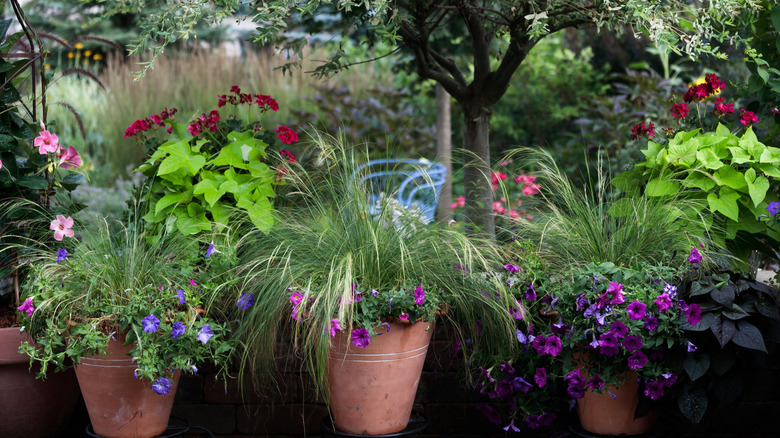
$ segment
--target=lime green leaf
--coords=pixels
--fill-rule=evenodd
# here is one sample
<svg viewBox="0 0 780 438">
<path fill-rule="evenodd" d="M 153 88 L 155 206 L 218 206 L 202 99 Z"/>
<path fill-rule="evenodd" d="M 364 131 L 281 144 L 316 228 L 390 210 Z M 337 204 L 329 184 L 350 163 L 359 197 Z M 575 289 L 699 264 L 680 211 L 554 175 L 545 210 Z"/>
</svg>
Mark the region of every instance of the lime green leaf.
<svg viewBox="0 0 780 438">
<path fill-rule="evenodd" d="M 248 201 L 246 198 L 240 198 L 237 204 L 238 207 L 246 210 L 253 224 L 264 233 L 268 233 L 272 227 L 274 222 L 273 216 L 271 212 L 273 207 L 268 198 L 262 198 L 255 202 Z"/>
<path fill-rule="evenodd" d="M 766 147 L 761 154 L 759 160 L 760 163 L 776 163 L 780 162 L 780 148 L 770 147 Z"/>
<path fill-rule="evenodd" d="M 738 221 L 739 215 L 739 210 L 737 200 L 741 196 L 736 192 L 726 187 L 725 187 L 720 190 L 719 196 L 715 193 L 708 194 L 707 199 L 710 209 L 721 213 L 734 221 Z"/>
<path fill-rule="evenodd" d="M 212 207 L 209 210 L 215 223 L 218 230 L 228 225 L 228 219 L 231 212 L 231 208 L 220 204 Z"/>
<path fill-rule="evenodd" d="M 642 175 L 642 171 L 638 169 L 633 169 L 619 174 L 610 182 L 617 188 L 627 193 L 638 194 L 640 187 L 644 184 L 644 179 Z"/>
<path fill-rule="evenodd" d="M 255 161 L 247 164 L 247 169 L 250 173 L 250 175 L 256 178 L 272 180 L 274 179 L 275 175 L 273 170 L 263 162 Z"/>
<path fill-rule="evenodd" d="M 189 200 L 186 193 L 167 193 L 156 203 L 155 208 L 155 215 L 157 215 L 165 209 L 170 206 L 176 204 Z"/>
<path fill-rule="evenodd" d="M 741 164 L 752 160 L 750 153 L 741 147 L 737 146 L 738 147 L 728 147 L 728 149 L 731 153 L 732 157 L 732 163 Z"/>
<path fill-rule="evenodd" d="M 698 171 L 692 171 L 681 183 L 686 187 L 695 187 L 700 189 L 706 192 L 713 188 L 716 184 L 710 175 L 704 172 Z"/>
<path fill-rule="evenodd" d="M 647 149 L 641 150 L 647 159 L 646 164 L 648 168 L 653 168 L 660 164 L 660 159 L 659 154 L 664 150 L 663 146 L 652 141 L 648 141 L 647 145 Z"/>
<path fill-rule="evenodd" d="M 752 129 L 752 127 L 748 127 L 746 131 L 740 139 L 739 144 L 742 148 L 750 152 L 753 157 L 756 158 L 760 157 L 763 152 L 766 146 L 759 142 Z"/>
<path fill-rule="evenodd" d="M 192 202 L 187 205 L 187 211 L 190 217 L 194 217 L 198 216 L 202 213 L 206 213 L 206 209 L 198 203 Z"/>
<path fill-rule="evenodd" d="M 195 234 L 201 231 L 207 231 L 211 230 L 211 222 L 205 217 L 205 212 L 191 218 L 186 208 L 179 207 L 174 212 L 177 218 L 176 225 L 181 233 L 186 235 Z"/>
<path fill-rule="evenodd" d="M 681 186 L 679 182 L 675 181 L 671 178 L 662 176 L 662 177 L 655 178 L 649 181 L 646 187 L 645 192 L 647 195 L 652 197 L 673 195 L 679 191 Z"/>
<path fill-rule="evenodd" d="M 191 153 L 188 142 L 184 141 L 165 146 L 165 152 L 171 154 L 161 162 L 160 167 L 158 171 L 158 175 L 164 175 L 183 168 L 188 169 L 191 175 L 196 175 L 206 162 L 206 160 L 203 156 Z"/>
<path fill-rule="evenodd" d="M 721 162 L 719 158 L 716 154 L 712 149 L 703 149 L 696 152 L 696 157 L 705 167 L 709 169 L 716 170 L 724 166 L 723 162 Z"/>
<path fill-rule="evenodd" d="M 232 193 L 234 194 L 239 192 L 239 184 L 235 181 L 231 180 L 227 180 L 220 185 L 220 191 L 223 193 Z"/>
<path fill-rule="evenodd" d="M 768 190 L 770 185 L 769 181 L 766 177 L 760 176 L 752 182 L 748 182 L 748 191 L 754 206 L 758 206 L 764 199 Z M 752 169 L 749 169 L 749 171 L 753 171 L 753 175 L 756 172 Z"/>
<path fill-rule="evenodd" d="M 217 188 L 214 180 L 208 179 L 204 179 L 195 186 L 193 193 L 197 195 L 199 194 L 203 194 L 206 201 L 212 206 L 224 195 L 225 191 L 220 188 Z"/>
<path fill-rule="evenodd" d="M 719 123 L 717 127 L 715 132 L 717 135 L 726 137 L 731 135 L 730 130 L 725 126 L 720 123 Z"/>
<path fill-rule="evenodd" d="M 727 186 L 737 190 L 744 189 L 747 184 L 744 175 L 730 166 L 724 166 L 715 172 L 714 177 L 717 184 L 721 186 Z"/>
<path fill-rule="evenodd" d="M 668 151 L 666 158 L 667 163 L 687 167 L 692 166 L 696 160 L 699 143 L 698 138 L 693 138 L 689 140 L 681 143 L 670 143 L 667 149 Z"/>
<path fill-rule="evenodd" d="M 780 178 L 780 168 L 778 165 L 774 164 L 761 164 L 760 163 L 759 168 L 763 173 L 774 178 Z"/>
</svg>

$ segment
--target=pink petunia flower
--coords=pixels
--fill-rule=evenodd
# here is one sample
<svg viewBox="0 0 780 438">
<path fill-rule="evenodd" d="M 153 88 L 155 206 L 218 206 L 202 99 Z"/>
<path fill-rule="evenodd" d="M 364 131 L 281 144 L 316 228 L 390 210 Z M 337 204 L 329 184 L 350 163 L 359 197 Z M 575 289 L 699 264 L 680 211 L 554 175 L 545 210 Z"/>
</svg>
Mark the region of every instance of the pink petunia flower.
<svg viewBox="0 0 780 438">
<path fill-rule="evenodd" d="M 74 232 L 72 229 L 74 222 L 72 218 L 70 217 L 65 218 L 65 217 L 61 215 L 57 215 L 55 220 L 52 221 L 50 225 L 50 229 L 54 231 L 54 238 L 58 241 L 62 241 L 64 237 L 74 237 Z"/>
<path fill-rule="evenodd" d="M 69 146 L 68 148 L 64 150 L 61 147 L 57 155 L 59 159 L 59 164 L 61 168 L 68 169 L 77 168 L 82 165 L 82 161 L 78 153 L 73 146 Z"/>
<path fill-rule="evenodd" d="M 28 297 L 23 303 L 23 304 L 16 309 L 19 310 L 17 311 L 26 313 L 28 317 L 32 317 L 33 313 L 35 309 L 33 303 L 33 299 L 32 297 Z"/>
<path fill-rule="evenodd" d="M 34 146 L 39 148 L 39 153 L 43 155 L 50 152 L 55 152 L 59 149 L 58 139 L 57 135 L 51 133 L 47 130 L 45 130 L 40 133 L 39 137 L 34 138 Z"/>
</svg>

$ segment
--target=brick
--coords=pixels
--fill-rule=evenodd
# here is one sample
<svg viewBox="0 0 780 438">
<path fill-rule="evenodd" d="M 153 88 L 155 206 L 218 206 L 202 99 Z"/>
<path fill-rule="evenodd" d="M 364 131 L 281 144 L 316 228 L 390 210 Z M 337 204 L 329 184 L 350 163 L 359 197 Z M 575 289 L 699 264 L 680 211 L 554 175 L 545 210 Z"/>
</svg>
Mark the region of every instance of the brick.
<svg viewBox="0 0 780 438">
<path fill-rule="evenodd" d="M 226 382 L 218 379 L 216 373 L 204 378 L 204 399 L 206 403 L 223 404 L 234 404 L 238 405 L 247 404 L 280 403 L 297 401 L 298 391 L 298 384 L 296 379 L 292 379 L 287 375 L 276 376 L 276 383 L 268 382 L 256 389 L 249 375 L 244 376 L 243 380 L 237 377 L 229 379 Z"/>
<path fill-rule="evenodd" d="M 178 387 L 175 398 L 175 403 L 179 404 L 183 403 L 187 403 L 191 404 L 200 403 L 203 401 L 203 377 L 200 375 L 190 375 L 183 372 L 178 385 Z"/>
<path fill-rule="evenodd" d="M 237 410 L 237 424 L 239 432 L 247 434 L 270 435 L 294 435 L 298 436 L 309 435 L 318 435 L 320 431 L 320 421 L 328 414 L 325 405 L 315 404 L 297 404 L 273 405 L 245 405 Z"/>
<path fill-rule="evenodd" d="M 232 405 L 181 404 L 173 406 L 172 414 L 190 421 L 194 425 L 205 427 L 214 434 L 227 434 L 236 432 L 236 407 Z"/>
</svg>

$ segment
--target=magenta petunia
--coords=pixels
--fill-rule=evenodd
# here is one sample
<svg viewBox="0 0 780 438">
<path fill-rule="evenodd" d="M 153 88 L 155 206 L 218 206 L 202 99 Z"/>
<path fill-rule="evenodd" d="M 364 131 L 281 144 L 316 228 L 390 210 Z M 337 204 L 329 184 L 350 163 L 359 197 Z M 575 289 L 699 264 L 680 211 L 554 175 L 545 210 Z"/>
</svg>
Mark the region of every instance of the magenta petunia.
<svg viewBox="0 0 780 438">
<path fill-rule="evenodd" d="M 654 331 L 658 326 L 659 325 L 658 320 L 656 317 L 650 316 L 652 317 L 648 317 L 645 321 L 644 328 L 649 331 Z"/>
<path fill-rule="evenodd" d="M 335 319 L 331 319 L 330 323 L 329 332 L 330 336 L 333 337 L 335 336 L 337 332 L 342 331 L 343 329 L 340 325 L 339 319 L 337 318 L 333 318 Z"/>
<path fill-rule="evenodd" d="M 17 307 L 17 310 L 20 312 L 26 313 L 28 317 L 32 317 L 33 314 L 35 309 L 33 303 L 33 298 L 31 297 L 27 297 L 21 306 Z"/>
<path fill-rule="evenodd" d="M 552 335 L 545 338 L 544 342 L 544 346 L 543 350 L 545 354 L 548 354 L 554 357 L 561 353 L 562 349 L 562 344 L 560 339 L 556 336 Z"/>
<path fill-rule="evenodd" d="M 615 282 L 610 282 L 607 291 L 608 294 L 612 296 L 609 305 L 615 305 L 623 303 L 625 301 L 623 291 L 623 285 L 619 283 Z"/>
<path fill-rule="evenodd" d="M 657 382 L 647 382 L 645 386 L 644 393 L 646 396 L 653 400 L 657 400 L 664 395 L 664 387 L 661 383 Z"/>
<path fill-rule="evenodd" d="M 422 286 L 423 285 L 418 285 L 418 286 L 414 291 L 414 300 L 416 305 L 422 305 L 424 301 L 425 297 L 425 292 Z"/>
<path fill-rule="evenodd" d="M 646 315 L 646 304 L 636 300 L 628 305 L 627 309 L 627 313 L 630 319 L 635 320 L 639 320 L 643 319 Z"/>
<path fill-rule="evenodd" d="M 362 348 L 366 348 L 369 344 L 371 340 L 370 335 L 367 329 L 363 328 L 359 328 L 352 331 L 352 343 L 357 347 Z"/>
<path fill-rule="evenodd" d="M 633 335 L 629 335 L 624 338 L 622 342 L 622 346 L 628 351 L 635 351 L 641 349 L 643 346 L 643 341 L 640 337 Z"/>
<path fill-rule="evenodd" d="M 300 292 L 296 291 L 295 291 L 291 294 L 290 299 L 291 303 L 296 306 L 302 302 L 304 297 L 303 296 Z"/>
<path fill-rule="evenodd" d="M 519 267 L 513 264 L 507 264 L 503 265 L 503 268 L 510 273 L 515 273 L 519 271 Z"/>
<path fill-rule="evenodd" d="M 697 325 L 701 321 L 702 317 L 702 310 L 697 304 L 693 303 L 687 307 L 685 311 L 685 315 L 690 325 L 693 326 Z"/>
<path fill-rule="evenodd" d="M 613 356 L 619 352 L 618 344 L 619 345 L 617 336 L 611 332 L 607 332 L 601 334 L 599 338 L 598 343 L 600 349 L 600 353 L 606 356 Z"/>
<path fill-rule="evenodd" d="M 647 356 L 641 351 L 637 350 L 632 353 L 627 359 L 629 368 L 634 370 L 643 368 L 648 360 Z"/>
<path fill-rule="evenodd" d="M 534 380 L 538 387 L 540 388 L 544 387 L 547 383 L 547 374 L 546 369 L 542 367 L 543 368 L 536 368 L 536 371 L 534 376 Z"/>
<path fill-rule="evenodd" d="M 697 264 L 698 266 L 702 260 L 702 256 L 701 256 L 696 248 L 692 248 L 688 257 L 688 261 L 692 264 Z"/>
<path fill-rule="evenodd" d="M 625 325 L 625 324 L 620 321 L 614 321 L 610 326 L 610 331 L 614 333 L 618 338 L 623 338 L 627 335 L 628 331 L 628 329 Z"/>
<path fill-rule="evenodd" d="M 664 292 L 655 299 L 654 302 L 658 309 L 659 313 L 664 313 L 672 307 L 672 302 L 670 297 L 668 293 Z"/>
</svg>

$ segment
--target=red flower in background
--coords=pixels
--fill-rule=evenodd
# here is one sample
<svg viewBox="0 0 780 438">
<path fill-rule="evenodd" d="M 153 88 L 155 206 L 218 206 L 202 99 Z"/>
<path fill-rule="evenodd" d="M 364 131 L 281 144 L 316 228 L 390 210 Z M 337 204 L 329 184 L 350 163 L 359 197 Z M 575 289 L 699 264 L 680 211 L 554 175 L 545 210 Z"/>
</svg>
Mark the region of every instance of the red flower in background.
<svg viewBox="0 0 780 438">
<path fill-rule="evenodd" d="M 285 126 L 279 126 L 276 130 L 277 136 L 282 143 L 291 144 L 299 140 L 297 133 L 292 129 Z"/>
<path fill-rule="evenodd" d="M 689 109 L 686 103 L 675 103 L 671 108 L 671 112 L 672 116 L 678 118 L 682 118 L 686 117 L 689 113 Z"/>
</svg>

